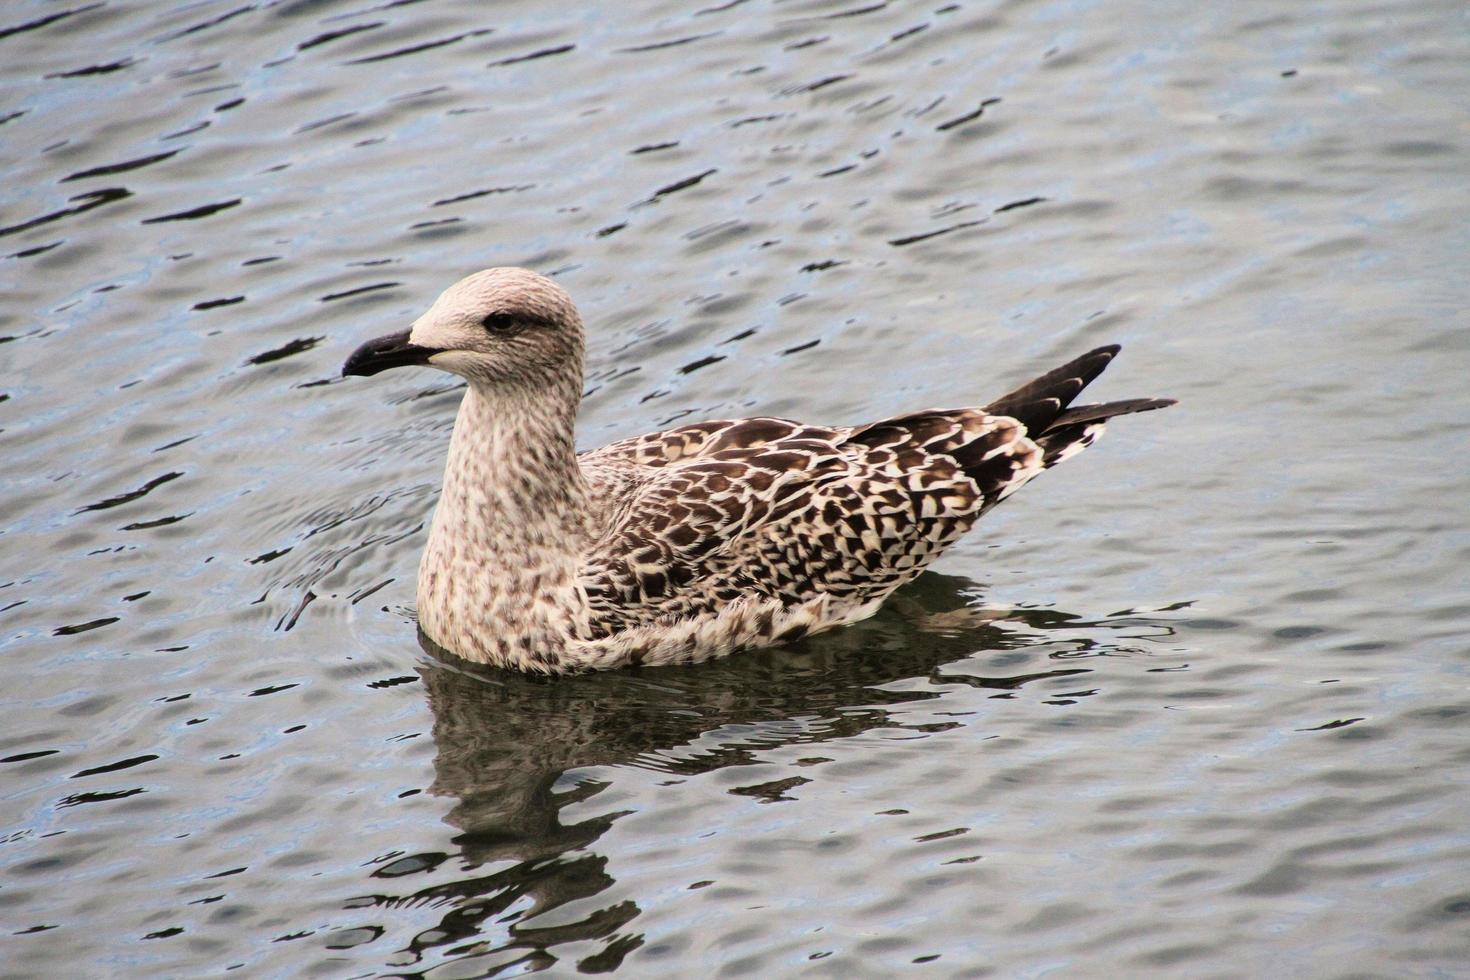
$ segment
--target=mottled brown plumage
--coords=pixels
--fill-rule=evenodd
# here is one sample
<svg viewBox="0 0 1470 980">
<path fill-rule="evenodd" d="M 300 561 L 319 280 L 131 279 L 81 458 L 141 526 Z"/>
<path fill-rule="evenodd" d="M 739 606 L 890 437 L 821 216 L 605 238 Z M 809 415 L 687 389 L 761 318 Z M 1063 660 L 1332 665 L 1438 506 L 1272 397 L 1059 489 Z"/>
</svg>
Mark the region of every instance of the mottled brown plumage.
<svg viewBox="0 0 1470 980">
<path fill-rule="evenodd" d="M 552 282 L 525 270 L 493 268 L 452 286 L 408 332 L 368 343 L 350 358 L 343 373 L 366 374 L 401 364 L 429 364 L 463 375 L 469 382 L 452 438 L 443 491 L 420 568 L 419 625 L 436 643 L 468 659 L 551 673 L 628 665 L 692 662 L 862 619 L 966 532 L 981 515 L 1043 470 L 1092 444 L 1110 417 L 1167 406 L 1170 400 L 1144 399 L 1074 407 L 1070 403 L 1110 362 L 1118 347 L 1100 347 L 984 407 L 924 411 L 852 427 L 821 427 L 773 417 L 710 421 L 628 439 L 577 456 L 572 437 L 582 378 L 582 326 L 571 300 Z"/>
</svg>

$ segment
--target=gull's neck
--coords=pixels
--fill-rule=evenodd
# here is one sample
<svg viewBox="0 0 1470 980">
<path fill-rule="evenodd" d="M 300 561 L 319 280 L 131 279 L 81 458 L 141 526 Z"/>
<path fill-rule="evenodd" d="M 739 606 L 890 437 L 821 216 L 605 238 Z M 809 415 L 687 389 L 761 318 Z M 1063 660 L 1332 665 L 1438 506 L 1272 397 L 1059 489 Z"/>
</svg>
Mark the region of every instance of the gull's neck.
<svg viewBox="0 0 1470 980">
<path fill-rule="evenodd" d="M 574 432 L 581 385 L 573 379 L 538 389 L 470 384 L 461 404 L 451 439 L 442 490 L 419 571 L 418 608 L 420 626 L 431 639 L 468 659 L 541 670 L 558 658 L 568 640 L 586 634 L 587 598 L 577 583 L 578 560 L 588 540 L 588 489 L 575 453 Z"/>
</svg>

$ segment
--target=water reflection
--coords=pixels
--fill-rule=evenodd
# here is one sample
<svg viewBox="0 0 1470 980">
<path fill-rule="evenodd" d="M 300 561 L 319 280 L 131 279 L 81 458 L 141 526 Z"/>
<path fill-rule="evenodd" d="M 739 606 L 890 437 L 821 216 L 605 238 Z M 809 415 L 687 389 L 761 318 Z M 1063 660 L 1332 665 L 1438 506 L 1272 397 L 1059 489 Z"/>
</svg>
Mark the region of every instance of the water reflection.
<svg viewBox="0 0 1470 980">
<path fill-rule="evenodd" d="M 549 680 L 469 665 L 440 654 L 426 637 L 420 640 L 433 660 L 419 667 L 433 715 L 434 778 L 429 792 L 459 800 L 446 819 L 457 829 L 458 854 L 424 853 L 398 858 L 372 872 L 379 893 L 354 901 L 355 907 L 445 906 L 437 926 L 419 933 L 393 965 L 407 968 L 428 958 L 493 955 L 499 969 L 547 966 L 556 960 L 550 948 L 572 941 L 604 940 L 603 952 L 577 965 L 584 970 L 610 969 L 640 942 L 624 927 L 640 913 L 633 901 L 616 902 L 572 923 L 537 929 L 537 915 L 607 890 L 614 882 L 607 857 L 594 851 L 597 840 L 625 813 L 611 812 L 566 824 L 561 817 L 568 806 L 599 794 L 608 782 L 563 778 L 580 768 L 633 765 L 685 777 L 758 761 L 758 754 L 775 746 L 844 738 L 881 726 L 925 730 L 959 727 L 958 720 L 932 725 L 905 724 L 891 709 L 896 705 L 943 696 L 938 685 L 958 683 L 995 689 L 1002 698 L 1033 680 L 1091 672 L 1076 659 L 1098 652 L 1082 630 L 1139 625 L 1139 620 L 1092 622 L 1053 610 L 1025 609 L 991 613 L 976 604 L 978 588 L 971 580 L 928 573 L 903 591 L 875 619 L 786 648 L 753 652 L 698 666 L 621 671 Z M 980 651 L 1012 650 L 1044 644 L 1051 647 L 1040 670 L 1032 657 L 1022 670 L 992 677 L 946 673 L 943 667 Z M 413 891 L 393 891 L 392 879 L 431 870 L 453 859 L 472 872 L 456 880 Z M 790 780 L 741 790 L 775 800 Z M 887 686 L 913 679 L 933 681 L 898 691 Z M 1080 631 L 1055 650 L 1059 629 Z"/>
</svg>

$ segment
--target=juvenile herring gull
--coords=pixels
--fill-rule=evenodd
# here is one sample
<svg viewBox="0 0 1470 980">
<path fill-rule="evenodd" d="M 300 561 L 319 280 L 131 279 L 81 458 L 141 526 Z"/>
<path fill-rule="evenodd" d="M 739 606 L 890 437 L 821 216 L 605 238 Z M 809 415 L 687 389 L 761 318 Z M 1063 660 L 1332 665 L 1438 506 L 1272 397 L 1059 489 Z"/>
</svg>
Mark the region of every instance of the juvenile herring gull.
<svg viewBox="0 0 1470 980">
<path fill-rule="evenodd" d="M 573 433 L 583 385 L 584 330 L 568 293 L 549 279 L 524 269 L 494 267 L 451 285 L 408 330 L 364 343 L 346 361 L 342 374 L 367 376 L 399 366 L 428 365 L 461 376 L 468 381 L 451 437 L 443 487 L 418 571 L 418 626 L 438 645 L 470 661 L 550 674 L 626 666 L 689 663 L 794 639 L 871 616 L 895 589 L 914 578 L 989 509 L 1044 470 L 1093 444 L 1108 418 L 1172 405 L 1169 399 L 1138 399 L 1080 406 L 1069 404 L 1119 352 L 1116 344 L 1095 349 L 983 407 L 920 411 L 863 425 L 828 427 L 769 417 L 699 422 L 576 453 Z"/>
</svg>

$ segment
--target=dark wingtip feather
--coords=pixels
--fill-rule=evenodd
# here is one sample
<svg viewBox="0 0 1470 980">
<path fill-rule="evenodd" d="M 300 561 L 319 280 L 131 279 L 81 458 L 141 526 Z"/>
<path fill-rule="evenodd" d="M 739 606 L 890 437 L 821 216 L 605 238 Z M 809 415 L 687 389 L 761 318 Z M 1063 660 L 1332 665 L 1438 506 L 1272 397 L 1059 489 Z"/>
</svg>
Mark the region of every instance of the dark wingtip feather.
<svg viewBox="0 0 1470 980">
<path fill-rule="evenodd" d="M 1161 409 L 1178 403 L 1174 398 L 1140 398 L 1097 404 L 1074 406 L 1056 416 L 1047 427 L 1048 430 L 1090 421 L 1103 421 L 1117 416 Z"/>
<path fill-rule="evenodd" d="M 1143 398 L 1071 407 L 1054 418 L 1044 431 L 1032 436 L 1043 451 L 1043 467 L 1048 468 L 1091 445 L 1102 431 L 1102 424 L 1114 417 L 1160 409 L 1176 404 L 1175 399 L 1159 398 Z"/>
<path fill-rule="evenodd" d="M 1121 349 L 1121 345 L 1112 344 L 1098 347 L 1035 379 L 985 407 L 985 411 L 992 415 L 1016 418 L 1024 424 L 1029 432 L 1038 433 L 1045 430 L 1067 407 L 1088 384 L 1099 376 Z"/>
</svg>

